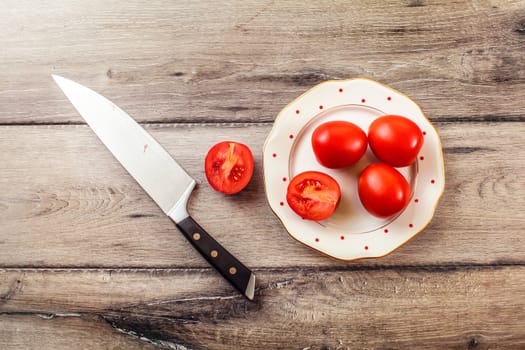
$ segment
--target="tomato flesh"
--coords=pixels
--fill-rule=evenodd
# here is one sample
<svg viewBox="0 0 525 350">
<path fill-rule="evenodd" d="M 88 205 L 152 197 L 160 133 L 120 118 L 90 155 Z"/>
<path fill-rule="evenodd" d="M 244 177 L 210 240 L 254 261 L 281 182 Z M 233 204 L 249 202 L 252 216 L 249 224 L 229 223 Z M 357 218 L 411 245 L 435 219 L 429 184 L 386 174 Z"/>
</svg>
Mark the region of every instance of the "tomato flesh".
<svg viewBox="0 0 525 350">
<path fill-rule="evenodd" d="M 308 171 L 299 174 L 292 178 L 288 186 L 286 198 L 288 204 L 292 210 L 304 219 L 319 221 L 326 219 L 332 215 L 340 201 L 341 193 L 339 185 L 335 179 L 325 173 L 314 171 Z"/>
<path fill-rule="evenodd" d="M 346 121 L 329 121 L 318 126 L 314 131 L 311 138 L 312 146 L 315 156 L 319 163 L 324 166 L 332 169 L 341 168 L 353 165 L 363 156 L 366 151 L 367 145 L 367 137 L 363 130 L 356 125 Z"/>
<path fill-rule="evenodd" d="M 215 145 L 209 150 L 205 159 L 205 173 L 208 181 L 212 188 L 219 192 L 227 194 L 234 194 L 239 192 L 247 186 L 253 174 L 254 162 L 252 153 L 246 145 L 237 142 L 229 141 L 223 141 Z"/>
<path fill-rule="evenodd" d="M 369 213 L 375 216 L 384 218 L 392 216 L 402 211 L 407 205 L 411 196 L 411 190 L 409 184 L 401 173 L 391 166 L 381 163 L 372 164 L 365 168 L 360 175 L 358 181 L 358 193 L 362 204 Z"/>
<path fill-rule="evenodd" d="M 393 115 L 386 115 L 376 119 L 370 124 L 368 132 L 368 138 L 371 149 L 378 159 L 389 165 L 396 167 L 403 167 L 412 164 L 416 159 L 417 155 L 423 144 L 423 135 L 418 125 L 409 119 L 401 116 Z"/>
</svg>

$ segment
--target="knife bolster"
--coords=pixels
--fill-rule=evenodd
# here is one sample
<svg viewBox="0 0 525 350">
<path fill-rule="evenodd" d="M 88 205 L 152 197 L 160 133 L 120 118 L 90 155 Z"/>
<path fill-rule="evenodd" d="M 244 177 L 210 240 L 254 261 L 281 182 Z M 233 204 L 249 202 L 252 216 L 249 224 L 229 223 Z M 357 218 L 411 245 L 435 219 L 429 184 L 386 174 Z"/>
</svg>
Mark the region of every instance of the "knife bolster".
<svg viewBox="0 0 525 350">
<path fill-rule="evenodd" d="M 187 210 L 187 204 L 194 188 L 195 188 L 196 182 L 192 179 L 190 183 L 184 192 L 173 206 L 173 207 L 165 213 L 176 223 L 180 222 L 189 217 Z"/>
</svg>

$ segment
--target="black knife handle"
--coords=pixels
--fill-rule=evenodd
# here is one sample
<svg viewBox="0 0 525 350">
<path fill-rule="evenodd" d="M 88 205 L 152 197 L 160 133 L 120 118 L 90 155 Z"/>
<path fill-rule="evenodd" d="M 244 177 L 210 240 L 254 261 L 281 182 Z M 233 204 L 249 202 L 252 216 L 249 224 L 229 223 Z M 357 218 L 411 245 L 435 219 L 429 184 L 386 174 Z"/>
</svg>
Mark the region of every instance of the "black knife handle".
<svg viewBox="0 0 525 350">
<path fill-rule="evenodd" d="M 238 290 L 249 299 L 253 299 L 253 294 L 255 277 L 250 270 L 223 247 L 209 234 L 190 216 L 175 224 L 178 228 L 190 242 L 212 266 L 216 269 Z M 250 284 L 250 279 L 253 282 Z"/>
</svg>

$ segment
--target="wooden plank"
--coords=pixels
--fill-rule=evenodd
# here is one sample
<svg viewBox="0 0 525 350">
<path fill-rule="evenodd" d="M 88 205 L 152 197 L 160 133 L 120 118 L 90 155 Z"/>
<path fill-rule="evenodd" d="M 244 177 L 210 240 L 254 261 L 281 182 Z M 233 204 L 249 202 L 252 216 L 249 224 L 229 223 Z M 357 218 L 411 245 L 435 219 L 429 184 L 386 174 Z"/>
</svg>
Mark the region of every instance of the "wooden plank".
<svg viewBox="0 0 525 350">
<path fill-rule="evenodd" d="M 153 350 L 168 344 L 156 343 L 151 344 L 144 338 L 143 340 L 118 333 L 103 320 L 98 320 L 94 318 L 83 318 L 70 316 L 60 317 L 51 317 L 47 315 L 0 315 L 0 347 L 4 350 L 22 349 L 26 350 L 65 349 L 88 349 L 92 350 L 125 349 L 135 350 L 142 349 Z"/>
<path fill-rule="evenodd" d="M 259 280 L 255 301 L 251 302 L 235 293 L 215 274 L 208 271 L 166 270 L 0 270 L 0 325 L 0 348 L 14 349 L 24 341 L 13 328 L 32 329 L 30 339 L 41 339 L 42 344 L 50 344 L 49 348 L 64 349 L 72 347 L 60 339 L 65 333 L 68 339 L 79 336 L 78 344 L 89 341 L 96 345 L 104 338 L 110 344 L 123 343 L 122 332 L 155 343 L 177 344 L 189 349 L 275 348 L 316 349 L 388 348 L 441 349 L 491 348 L 522 349 L 525 345 L 525 299 L 517 297 L 525 294 L 525 269 L 521 266 L 499 268 L 373 269 L 344 269 L 322 270 L 311 268 L 258 271 Z M 111 334 L 101 320 L 105 321 L 117 331 Z"/>
<path fill-rule="evenodd" d="M 207 264 L 190 246 L 171 223 L 104 147 L 87 126 L 0 126 L 0 141 L 2 172 L 0 179 L 0 267 L 177 267 L 208 268 Z M 522 232 L 525 222 L 525 188 L 522 175 L 525 171 L 525 138 L 515 136 L 525 134 L 525 123 L 482 123 L 456 124 L 444 123 L 438 125 L 444 147 L 446 168 L 446 190 L 431 225 L 412 241 L 385 258 L 353 263 L 361 265 L 511 264 L 525 262 L 525 243 Z M 190 203 L 190 212 L 221 242 L 250 267 L 323 266 L 349 265 L 324 257 L 290 238 L 266 204 L 262 174 L 262 146 L 271 126 L 267 124 L 221 124 L 189 125 L 148 125 L 148 129 L 199 183 Z M 249 186 L 237 196 L 227 197 L 213 191 L 207 183 L 203 171 L 203 160 L 208 148 L 217 141 L 231 139 L 246 143 L 254 151 L 256 166 L 255 176 Z"/>
<path fill-rule="evenodd" d="M 342 79 L 359 76 L 378 80 L 404 92 L 419 102 L 430 117 L 436 119 L 523 120 L 525 77 L 525 1 L 494 0 L 454 1 L 425 0 L 369 1 L 320 1 L 306 5 L 302 2 L 268 2 L 237 0 L 224 2 L 116 1 L 109 5 L 104 1 L 66 1 L 49 4 L 7 0 L 0 14 L 4 29 L 0 32 L 0 59 L 4 68 L 0 86 L 0 123 L 82 123 L 80 118 L 50 78 L 50 74 L 63 74 L 93 88 L 107 96 L 141 121 L 271 121 L 282 107 L 316 83 L 329 79 Z"/>
</svg>

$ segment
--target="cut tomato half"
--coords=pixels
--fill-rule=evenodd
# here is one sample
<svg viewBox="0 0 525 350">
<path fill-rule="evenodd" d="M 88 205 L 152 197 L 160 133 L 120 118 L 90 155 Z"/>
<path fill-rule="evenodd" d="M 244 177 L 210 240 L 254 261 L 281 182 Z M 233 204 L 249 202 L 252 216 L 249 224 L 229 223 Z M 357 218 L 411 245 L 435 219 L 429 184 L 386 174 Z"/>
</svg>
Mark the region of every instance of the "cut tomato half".
<svg viewBox="0 0 525 350">
<path fill-rule="evenodd" d="M 332 215 L 339 203 L 341 195 L 340 187 L 336 180 L 324 173 L 316 171 L 308 171 L 299 174 L 292 178 L 288 186 L 286 198 L 288 204 L 292 210 L 304 219 L 319 221 L 326 219 Z"/>
<path fill-rule="evenodd" d="M 251 151 L 246 145 L 232 141 L 223 141 L 215 145 L 209 150 L 205 159 L 205 173 L 208 181 L 212 188 L 219 192 L 227 194 L 234 194 L 239 192 L 247 186 L 252 177 L 254 166 L 254 159 Z"/>
</svg>

